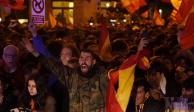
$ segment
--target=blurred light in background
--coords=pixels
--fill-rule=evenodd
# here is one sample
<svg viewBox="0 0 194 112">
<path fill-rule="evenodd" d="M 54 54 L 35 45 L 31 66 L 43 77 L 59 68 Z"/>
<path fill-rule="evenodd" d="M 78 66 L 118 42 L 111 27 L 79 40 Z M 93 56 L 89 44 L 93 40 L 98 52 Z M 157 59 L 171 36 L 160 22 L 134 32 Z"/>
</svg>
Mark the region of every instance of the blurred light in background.
<svg viewBox="0 0 194 112">
<path fill-rule="evenodd" d="M 114 19 L 110 19 L 111 24 L 112 23 L 115 23 L 117 21 Z"/>
<path fill-rule="evenodd" d="M 18 19 L 18 22 L 21 24 L 29 22 L 28 21 L 28 19 Z"/>
<path fill-rule="evenodd" d="M 74 3 L 73 2 L 69 2 L 69 7 L 73 7 L 72 8 L 74 7 Z"/>
<path fill-rule="evenodd" d="M 126 22 L 128 21 L 125 19 L 123 19 L 124 24 Z"/>
<path fill-rule="evenodd" d="M 163 10 L 161 9 L 159 9 L 160 18 L 161 17 L 162 17 Z"/>
<path fill-rule="evenodd" d="M 106 3 L 106 6 L 107 8 L 110 7 L 110 3 Z"/>
<path fill-rule="evenodd" d="M 95 24 L 92 22 L 90 22 L 89 25 L 92 26 Z"/>
</svg>

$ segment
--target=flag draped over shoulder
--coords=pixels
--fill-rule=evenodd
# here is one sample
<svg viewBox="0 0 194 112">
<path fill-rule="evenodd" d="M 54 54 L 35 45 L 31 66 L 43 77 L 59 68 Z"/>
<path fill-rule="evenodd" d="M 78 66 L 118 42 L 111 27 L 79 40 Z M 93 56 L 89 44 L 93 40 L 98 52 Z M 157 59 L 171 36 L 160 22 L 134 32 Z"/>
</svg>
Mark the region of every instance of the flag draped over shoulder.
<svg viewBox="0 0 194 112">
<path fill-rule="evenodd" d="M 182 0 L 180 7 L 176 15 L 176 19 L 177 23 L 182 23 L 186 18 L 189 14 L 189 13 L 192 8 L 194 4 L 194 0 Z"/>
<path fill-rule="evenodd" d="M 109 112 L 125 112 L 127 107 L 133 85 L 134 80 L 135 76 L 134 76 L 136 64 L 139 62 L 137 61 L 142 61 L 145 59 L 141 60 L 141 58 L 144 56 L 140 53 L 137 54 L 132 56 L 131 56 L 123 62 L 121 66 L 120 66 L 118 70 L 113 70 L 109 72 L 109 82 L 107 90 L 106 99 L 106 111 Z M 116 91 L 114 87 L 115 83 L 116 85 L 118 82 L 118 90 Z M 143 64 L 147 64 L 148 63 L 140 62 Z"/>
<path fill-rule="evenodd" d="M 123 5 L 127 10 L 128 12 L 132 14 L 140 8 L 140 7 L 148 5 L 147 4 L 145 0 L 121 0 L 121 1 Z"/>
<path fill-rule="evenodd" d="M 55 27 L 57 23 L 56 19 L 53 14 L 51 10 L 49 12 L 49 19 L 51 27 L 52 28 L 54 28 Z"/>
<path fill-rule="evenodd" d="M 186 23 L 185 27 L 183 31 L 179 36 L 180 44 L 182 50 L 186 50 L 191 48 L 194 47 L 194 30 L 193 25 L 194 27 L 194 20 L 193 22 L 194 18 L 194 12 L 192 12 L 189 16 Z"/>
<path fill-rule="evenodd" d="M 99 44 L 99 53 L 102 59 L 102 60 L 106 61 L 110 61 L 112 57 L 111 52 L 111 48 L 110 50 L 111 44 L 110 46 L 109 32 L 107 27 L 106 22 L 104 17 L 101 17 L 100 33 Z"/>
</svg>

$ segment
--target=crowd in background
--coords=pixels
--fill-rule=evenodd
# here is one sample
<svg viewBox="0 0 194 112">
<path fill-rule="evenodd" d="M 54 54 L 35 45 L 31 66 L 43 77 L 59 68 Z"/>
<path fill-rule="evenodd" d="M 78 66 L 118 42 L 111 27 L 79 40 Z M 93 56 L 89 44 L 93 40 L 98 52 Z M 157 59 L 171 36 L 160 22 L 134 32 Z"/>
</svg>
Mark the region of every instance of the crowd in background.
<svg viewBox="0 0 194 112">
<path fill-rule="evenodd" d="M 178 27 L 174 25 L 156 26 L 149 23 L 135 23 L 120 27 L 112 26 L 108 27 L 109 32 L 110 44 L 111 59 L 103 59 L 100 55 L 99 51 L 100 51 L 99 47 L 100 29 L 89 26 L 84 28 L 69 29 L 64 27 L 58 27 L 51 29 L 46 27 L 38 28 L 37 33 L 42 39 L 50 54 L 43 52 L 41 53 L 47 57 L 53 56 L 57 61 L 61 61 L 63 65 L 72 68 L 76 68 L 79 66 L 78 62 L 81 49 L 82 50 L 88 50 L 92 51 L 100 69 L 117 69 L 126 58 L 137 52 L 138 44 L 143 37 L 149 42 L 144 49 L 146 49 L 146 55 L 151 66 L 146 70 L 137 66 L 135 70 L 135 79 L 128 106 L 127 111 L 131 112 L 139 110 L 138 112 L 164 112 L 167 108 L 177 108 L 180 107 L 178 104 L 174 103 L 173 107 L 171 104 L 167 105 L 172 100 L 177 103 L 182 98 L 188 98 L 186 102 L 190 106 L 181 108 L 186 110 L 193 109 L 192 99 L 194 98 L 194 58 L 193 49 L 182 51 L 179 45 L 178 39 Z M 27 24 L 12 26 L 10 26 L 10 21 L 7 21 L 0 23 L 0 51 L 2 58 L 0 64 L 0 112 L 7 112 L 11 109 L 17 108 L 21 110 L 31 111 L 36 110 L 41 110 L 45 112 L 67 112 L 71 106 L 69 106 L 69 93 L 67 88 L 60 79 L 59 79 L 48 69 L 43 66 L 39 61 L 39 60 L 26 50 L 23 44 L 24 38 L 32 39 L 33 36 L 29 30 Z M 33 88 L 37 88 L 34 94 Z"/>
</svg>

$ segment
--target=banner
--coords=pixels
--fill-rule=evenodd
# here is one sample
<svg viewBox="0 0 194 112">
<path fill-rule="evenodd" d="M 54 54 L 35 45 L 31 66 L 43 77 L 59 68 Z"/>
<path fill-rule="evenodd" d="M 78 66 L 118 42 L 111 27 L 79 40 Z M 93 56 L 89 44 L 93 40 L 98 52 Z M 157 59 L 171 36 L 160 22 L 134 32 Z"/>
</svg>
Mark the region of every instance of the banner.
<svg viewBox="0 0 194 112">
<path fill-rule="evenodd" d="M 31 19 L 34 24 L 44 24 L 45 22 L 45 0 L 31 0 Z"/>
</svg>

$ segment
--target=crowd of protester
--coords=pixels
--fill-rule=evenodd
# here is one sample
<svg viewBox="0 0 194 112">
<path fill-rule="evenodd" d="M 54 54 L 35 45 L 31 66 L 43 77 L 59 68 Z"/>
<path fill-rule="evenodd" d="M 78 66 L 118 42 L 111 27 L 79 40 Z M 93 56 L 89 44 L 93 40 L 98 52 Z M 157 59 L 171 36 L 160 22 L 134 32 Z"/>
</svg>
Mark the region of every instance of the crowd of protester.
<svg viewBox="0 0 194 112">
<path fill-rule="evenodd" d="M 29 27 L 27 24 L 11 26 L 9 20 L 5 20 L 7 21 L 0 23 L 0 49 L 2 58 L 0 64 L 0 112 L 9 112 L 10 110 L 14 112 L 23 111 L 30 111 L 34 112 L 38 110 L 44 112 L 94 112 L 92 111 L 99 112 L 105 111 L 105 99 L 104 92 L 106 91 L 107 77 L 106 71 L 110 69 L 118 69 L 124 60 L 138 52 L 139 42 L 142 40 L 146 40 L 146 44 L 143 48 L 146 50 L 145 55 L 148 59 L 150 65 L 148 69 L 143 69 L 137 65 L 135 69 L 135 79 L 127 109 L 126 112 L 163 112 L 166 110 L 175 109 L 190 110 L 194 109 L 193 101 L 194 95 L 194 58 L 193 49 L 182 51 L 178 41 L 178 36 L 179 28 L 175 25 L 156 26 L 149 23 L 134 23 L 122 26 L 112 26 L 108 27 L 109 32 L 111 59 L 104 59 L 99 52 L 100 51 L 99 46 L 100 30 L 97 28 L 89 26 L 84 28 L 69 29 L 64 27 L 57 27 L 52 29 L 45 27 L 36 28 L 31 24 Z M 184 101 L 186 105 L 181 107 L 178 103 Z M 95 94 L 90 94 L 87 92 L 92 92 Z M 96 81 L 99 77 L 100 81 Z"/>
</svg>

